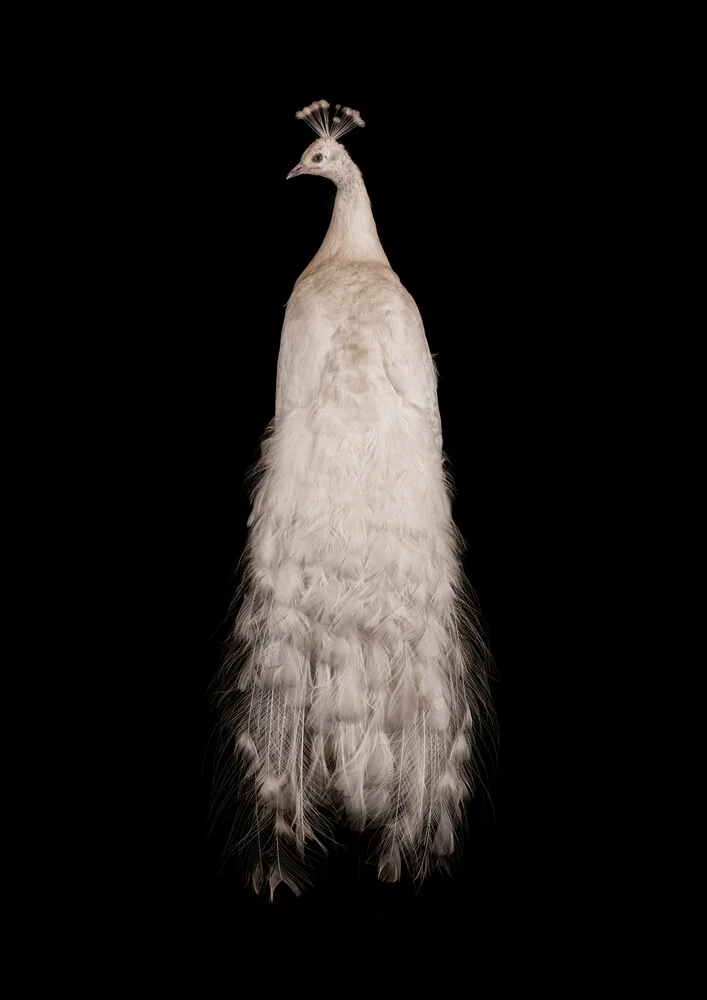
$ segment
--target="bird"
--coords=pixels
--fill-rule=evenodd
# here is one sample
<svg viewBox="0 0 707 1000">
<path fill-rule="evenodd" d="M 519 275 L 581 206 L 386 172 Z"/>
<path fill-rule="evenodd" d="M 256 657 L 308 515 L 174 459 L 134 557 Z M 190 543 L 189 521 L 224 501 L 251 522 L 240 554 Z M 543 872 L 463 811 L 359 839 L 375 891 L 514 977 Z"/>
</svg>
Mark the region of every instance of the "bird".
<svg viewBox="0 0 707 1000">
<path fill-rule="evenodd" d="M 273 893 L 282 883 L 298 896 L 311 882 L 312 860 L 327 855 L 339 824 L 370 833 L 379 880 L 423 879 L 450 861 L 461 835 L 465 805 L 478 784 L 483 737 L 494 729 L 489 680 L 492 660 L 476 598 L 463 570 L 464 541 L 452 518 L 453 483 L 443 448 L 436 369 L 417 305 L 392 268 L 381 244 L 362 174 L 340 139 L 365 124 L 358 110 L 319 100 L 296 113 L 317 135 L 286 179 L 308 175 L 328 179 L 337 189 L 331 220 L 319 250 L 297 280 L 285 309 L 278 357 L 274 416 L 266 430 L 252 475 L 251 509 L 231 632 L 220 672 L 217 698 L 227 776 L 220 785 L 240 797 L 236 847 L 243 853 L 253 891 Z"/>
</svg>

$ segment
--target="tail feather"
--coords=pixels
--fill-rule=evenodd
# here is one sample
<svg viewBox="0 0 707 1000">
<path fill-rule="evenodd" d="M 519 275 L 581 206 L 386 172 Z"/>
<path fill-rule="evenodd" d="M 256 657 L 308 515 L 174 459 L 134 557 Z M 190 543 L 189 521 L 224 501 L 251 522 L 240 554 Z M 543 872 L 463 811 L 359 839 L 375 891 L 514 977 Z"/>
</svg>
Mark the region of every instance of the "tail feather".
<svg viewBox="0 0 707 1000">
<path fill-rule="evenodd" d="M 420 413 L 387 409 L 364 421 L 305 407 L 276 418 L 263 442 L 232 653 L 223 670 L 225 696 L 235 696 L 235 706 L 224 714 L 224 730 L 236 756 L 241 782 L 253 800 L 244 841 L 253 846 L 252 882 L 256 891 L 283 883 L 298 893 L 306 879 L 307 847 L 325 848 L 331 837 L 331 808 L 338 808 L 352 826 L 378 828 L 379 877 L 396 881 L 407 867 L 414 877 L 424 877 L 437 862 L 453 853 L 464 800 L 472 789 L 480 730 L 488 708 L 487 653 L 461 569 L 462 541 L 451 519 L 448 482 L 442 462 L 430 462 L 431 432 Z"/>
</svg>

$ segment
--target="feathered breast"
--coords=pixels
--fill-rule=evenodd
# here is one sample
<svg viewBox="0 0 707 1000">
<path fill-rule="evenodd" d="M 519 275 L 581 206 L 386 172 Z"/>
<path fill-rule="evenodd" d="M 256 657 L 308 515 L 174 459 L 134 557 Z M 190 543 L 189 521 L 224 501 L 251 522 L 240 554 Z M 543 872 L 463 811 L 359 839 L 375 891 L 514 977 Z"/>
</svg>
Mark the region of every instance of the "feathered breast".
<svg viewBox="0 0 707 1000">
<path fill-rule="evenodd" d="M 422 410 L 441 441 L 436 393 L 436 374 L 419 312 L 414 301 L 393 271 L 385 265 L 373 263 L 343 264 L 327 263 L 299 280 L 288 303 L 282 334 L 277 376 L 276 411 L 309 405 L 317 399 L 340 401 L 348 391 L 352 396 L 370 395 L 371 419 L 394 403 L 393 396 Z"/>
</svg>

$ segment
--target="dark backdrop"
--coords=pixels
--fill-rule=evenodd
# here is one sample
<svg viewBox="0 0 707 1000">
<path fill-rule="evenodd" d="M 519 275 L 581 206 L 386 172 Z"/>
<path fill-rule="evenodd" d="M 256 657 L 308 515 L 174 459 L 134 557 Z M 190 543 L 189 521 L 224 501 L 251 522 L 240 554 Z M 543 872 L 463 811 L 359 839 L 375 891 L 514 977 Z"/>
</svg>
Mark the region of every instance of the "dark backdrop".
<svg viewBox="0 0 707 1000">
<path fill-rule="evenodd" d="M 141 94 L 139 112 L 124 123 L 128 144 L 115 143 L 114 231 L 130 245 L 119 268 L 114 354 L 126 376 L 122 419 L 130 429 L 130 484 L 122 500 L 137 555 L 131 578 L 143 628 L 141 665 L 128 667 L 134 700 L 147 706 L 148 749 L 139 746 L 124 812 L 149 919 L 194 933 L 208 948 L 282 932 L 314 934 L 332 942 L 352 931 L 448 935 L 483 946 L 514 928 L 530 936 L 568 927 L 563 915 L 586 881 L 585 814 L 569 807 L 575 782 L 569 744 L 581 701 L 582 641 L 573 624 L 586 586 L 578 583 L 585 554 L 580 514 L 595 486 L 580 468 L 586 418 L 587 358 L 595 318 L 585 264 L 595 196 L 585 177 L 591 157 L 575 124 L 582 111 L 537 68 L 529 82 L 520 72 L 479 77 L 474 95 L 413 81 L 365 90 L 350 77 L 341 87 L 280 85 L 274 97 L 255 86 L 234 92 L 228 72 L 204 56 L 166 83 L 160 74 Z M 493 686 L 500 736 L 497 762 L 489 761 L 488 789 L 471 806 L 462 864 L 454 878 L 435 878 L 422 888 L 380 885 L 370 871 L 358 876 L 355 851 L 343 852 L 302 900 L 254 898 L 236 866 L 221 864 L 224 828 L 207 835 L 213 744 L 207 690 L 217 668 L 249 509 L 245 477 L 274 408 L 276 362 L 285 304 L 295 281 L 324 238 L 336 191 L 324 179 L 284 179 L 314 135 L 293 113 L 320 97 L 358 107 L 367 125 L 343 140 L 364 174 L 383 248 L 420 309 L 440 374 L 439 393 L 445 447 L 456 483 L 455 519 L 468 543 L 466 572 L 477 593 L 499 675 Z"/>
</svg>

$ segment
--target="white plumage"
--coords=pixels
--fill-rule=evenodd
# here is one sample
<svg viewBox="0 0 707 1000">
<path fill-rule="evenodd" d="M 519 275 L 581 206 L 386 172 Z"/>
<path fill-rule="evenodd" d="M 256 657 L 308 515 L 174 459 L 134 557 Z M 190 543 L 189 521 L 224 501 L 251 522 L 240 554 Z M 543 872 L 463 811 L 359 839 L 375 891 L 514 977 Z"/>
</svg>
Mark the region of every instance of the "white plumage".
<svg viewBox="0 0 707 1000">
<path fill-rule="evenodd" d="M 461 565 L 462 541 L 452 520 L 449 484 L 444 465 L 435 371 L 418 309 L 389 264 L 381 246 L 361 173 L 336 138 L 362 122 L 357 112 L 338 108 L 331 122 L 326 101 L 299 112 L 320 134 L 288 177 L 307 173 L 331 178 L 338 190 L 330 226 L 321 248 L 296 283 L 285 314 L 278 365 L 275 416 L 266 434 L 259 462 L 233 644 L 223 672 L 223 722 L 243 792 L 251 793 L 242 845 L 252 848 L 250 872 L 255 890 L 285 882 L 297 893 L 307 879 L 308 849 L 325 846 L 338 812 L 355 829 L 376 828 L 379 877 L 398 880 L 405 866 L 417 878 L 453 852 L 464 799 L 471 789 L 480 728 L 488 705 L 485 648 Z"/>
</svg>

